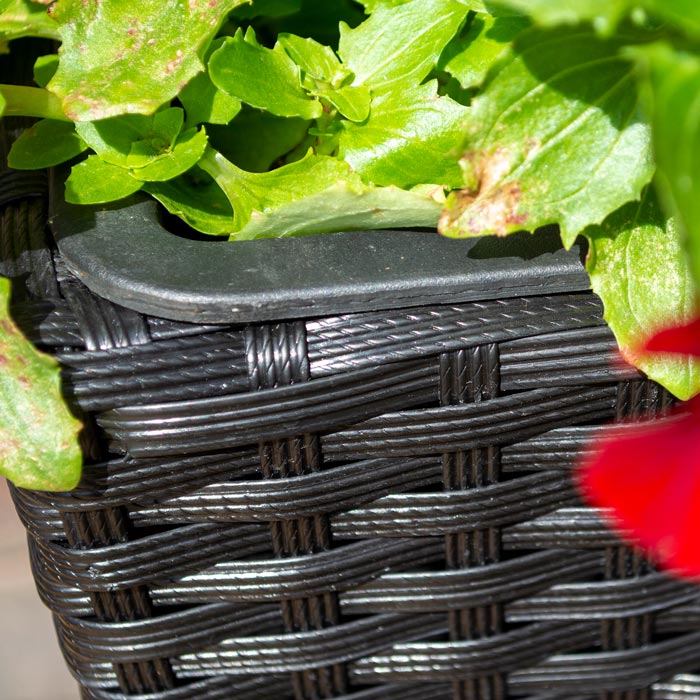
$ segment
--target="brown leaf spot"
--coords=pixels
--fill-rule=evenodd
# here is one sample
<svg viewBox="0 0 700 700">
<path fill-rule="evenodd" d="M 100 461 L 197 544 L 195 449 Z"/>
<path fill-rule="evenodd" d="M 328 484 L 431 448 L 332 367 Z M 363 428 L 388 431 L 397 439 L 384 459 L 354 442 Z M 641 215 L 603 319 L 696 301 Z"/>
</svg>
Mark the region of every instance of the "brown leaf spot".
<svg viewBox="0 0 700 700">
<path fill-rule="evenodd" d="M 500 147 L 491 152 L 478 151 L 465 154 L 460 162 L 463 168 L 477 184 L 474 188 L 466 188 L 450 194 L 451 205 L 442 213 L 439 224 L 439 231 L 449 231 L 457 227 L 466 235 L 494 234 L 505 237 L 515 227 L 524 225 L 527 221 L 527 215 L 519 210 L 522 193 L 519 181 L 503 182 L 512 169 L 512 159 L 510 153 L 504 148 Z"/>
<path fill-rule="evenodd" d="M 22 446 L 20 442 L 4 433 L 0 434 L 0 458 L 11 458 L 21 453 Z"/>
<path fill-rule="evenodd" d="M 184 53 L 181 49 L 177 49 L 176 54 L 174 58 L 167 62 L 164 68 L 164 72 L 169 75 L 178 69 L 182 63 L 185 57 Z"/>
<path fill-rule="evenodd" d="M 474 175 L 477 182 L 476 190 L 471 193 L 476 197 L 482 194 L 486 194 L 500 183 L 508 174 L 512 168 L 512 157 L 508 150 L 502 147 L 498 147 L 492 152 L 482 150 L 466 153 L 460 160 L 460 164 L 463 170 Z"/>
<path fill-rule="evenodd" d="M 17 335 L 17 328 L 12 322 L 7 319 L 2 319 L 0 322 L 0 327 L 5 335 L 8 336 Z"/>
</svg>

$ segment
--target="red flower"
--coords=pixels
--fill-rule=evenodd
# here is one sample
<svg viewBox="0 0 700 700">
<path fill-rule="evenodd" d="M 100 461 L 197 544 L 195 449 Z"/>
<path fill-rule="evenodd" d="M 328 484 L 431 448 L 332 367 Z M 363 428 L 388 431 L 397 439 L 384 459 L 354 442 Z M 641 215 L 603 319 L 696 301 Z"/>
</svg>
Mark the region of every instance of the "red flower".
<svg viewBox="0 0 700 700">
<path fill-rule="evenodd" d="M 619 430 L 605 434 L 597 447 L 595 454 L 580 465 L 577 476 L 581 492 L 594 506 L 609 509 L 611 524 L 633 543 L 642 547 L 661 565 L 682 577 L 700 579 L 700 396 L 695 396 L 669 419 L 659 422 L 645 422 L 629 428 L 621 436 Z M 645 346 L 647 352 L 671 352 L 700 356 L 700 318 L 687 325 L 664 330 L 649 339 Z"/>
<path fill-rule="evenodd" d="M 648 352 L 666 352 L 689 355 L 700 357 L 700 317 L 686 325 L 664 329 L 649 338 L 644 346 L 644 350 Z"/>
</svg>

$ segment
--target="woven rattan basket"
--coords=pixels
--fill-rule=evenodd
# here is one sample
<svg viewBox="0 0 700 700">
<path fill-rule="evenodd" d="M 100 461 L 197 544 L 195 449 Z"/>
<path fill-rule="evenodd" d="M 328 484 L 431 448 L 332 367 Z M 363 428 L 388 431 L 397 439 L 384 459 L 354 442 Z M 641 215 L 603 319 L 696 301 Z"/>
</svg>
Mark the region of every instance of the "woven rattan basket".
<svg viewBox="0 0 700 700">
<path fill-rule="evenodd" d="M 45 176 L 5 172 L 0 175 L 2 274 L 16 279 L 14 314 L 28 335 L 62 362 L 68 399 L 85 415 L 87 464 L 82 485 L 66 495 L 13 490 L 17 510 L 27 529 L 38 593 L 54 614 L 60 646 L 87 700 L 448 700 L 680 700 L 700 697 L 700 594 L 697 587 L 665 578 L 613 537 L 575 495 L 569 475 L 577 455 L 601 421 L 664 413 L 670 400 L 658 387 L 612 362 L 614 343 L 577 256 L 547 247 L 524 258 L 515 243 L 446 242 L 429 233 L 349 234 L 247 245 L 203 244 L 163 233 L 149 204 L 136 203 L 122 212 L 86 210 L 78 215 L 57 205 L 53 220 L 61 248 L 46 240 L 47 205 Z"/>
</svg>

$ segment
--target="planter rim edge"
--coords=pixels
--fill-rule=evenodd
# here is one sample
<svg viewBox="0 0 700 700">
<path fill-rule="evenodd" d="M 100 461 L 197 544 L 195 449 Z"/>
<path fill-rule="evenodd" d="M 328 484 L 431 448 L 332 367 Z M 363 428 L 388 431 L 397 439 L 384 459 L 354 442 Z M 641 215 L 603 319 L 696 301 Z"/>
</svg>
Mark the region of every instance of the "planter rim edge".
<svg viewBox="0 0 700 700">
<path fill-rule="evenodd" d="M 60 175 L 52 174 L 49 220 L 60 252 L 68 268 L 94 293 L 135 311 L 179 321 L 202 323 L 236 323 L 289 319 L 396 308 L 590 290 L 590 282 L 583 265 L 580 245 L 564 252 L 555 230 L 533 236 L 524 232 L 501 238 L 450 240 L 428 231 L 358 231 L 240 242 L 190 240 L 169 233 L 159 221 L 157 202 L 136 196 L 118 206 L 89 207 L 68 204 L 63 199 Z"/>
</svg>

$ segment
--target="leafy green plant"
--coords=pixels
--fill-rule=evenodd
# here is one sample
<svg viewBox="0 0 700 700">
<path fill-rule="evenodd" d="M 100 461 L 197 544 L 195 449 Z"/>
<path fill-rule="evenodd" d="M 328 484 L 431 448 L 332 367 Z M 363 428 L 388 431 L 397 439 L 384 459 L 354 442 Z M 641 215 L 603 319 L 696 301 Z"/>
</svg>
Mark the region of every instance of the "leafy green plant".
<svg viewBox="0 0 700 700">
<path fill-rule="evenodd" d="M 80 478 L 82 459 L 77 439 L 82 425 L 69 411 L 60 395 L 60 373 L 58 363 L 50 357 L 37 351 L 26 339 L 10 318 L 8 307 L 10 292 L 10 281 L 0 277 L 0 395 L 3 399 L 0 403 L 0 473 L 20 487 L 36 489 L 64 490 L 74 488 Z"/>
<path fill-rule="evenodd" d="M 365 228 L 426 226 L 452 237 L 502 235 L 558 223 L 566 248 L 581 234 L 589 240 L 588 269 L 624 355 L 680 397 L 687 398 L 700 390 L 700 363 L 635 353 L 641 331 L 687 320 L 696 312 L 700 267 L 700 227 L 692 185 L 700 175 L 692 157 L 696 138 L 695 100 L 700 91 L 700 58 L 693 52 L 700 29 L 700 13 L 686 0 L 587 0 L 256 0 L 87 0 L 58 0 L 47 9 L 31 0 L 0 0 L 0 43 L 35 35 L 60 41 L 59 53 L 40 57 L 35 66 L 35 87 L 0 85 L 0 114 L 39 118 L 14 144 L 8 162 L 15 168 L 44 168 L 74 160 L 64 193 L 69 202 L 99 205 L 145 191 L 199 232 L 237 240 Z"/>
</svg>

